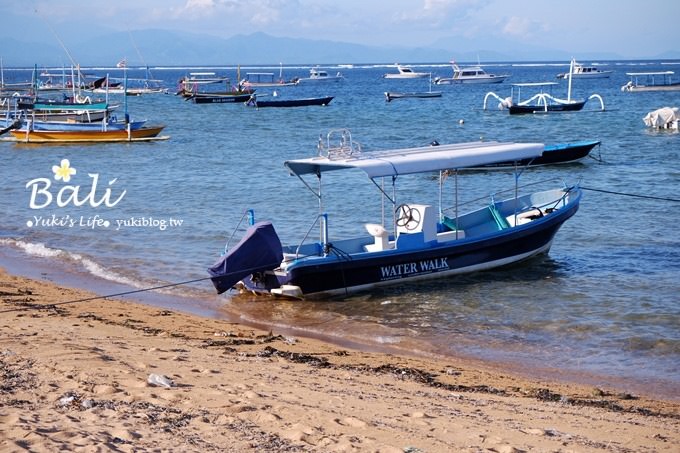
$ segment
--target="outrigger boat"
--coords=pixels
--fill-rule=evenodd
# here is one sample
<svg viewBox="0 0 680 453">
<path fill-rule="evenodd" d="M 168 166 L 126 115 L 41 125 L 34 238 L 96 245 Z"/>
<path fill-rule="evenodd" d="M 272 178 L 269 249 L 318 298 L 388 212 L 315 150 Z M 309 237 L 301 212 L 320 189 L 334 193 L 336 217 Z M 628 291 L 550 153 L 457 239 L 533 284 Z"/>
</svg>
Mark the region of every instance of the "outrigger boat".
<svg viewBox="0 0 680 453">
<path fill-rule="evenodd" d="M 567 99 L 563 99 L 555 97 L 551 93 L 544 90 L 547 87 L 551 87 L 558 84 L 553 82 L 519 83 L 512 84 L 511 96 L 504 99 L 495 93 L 491 92 L 487 93 L 484 98 L 483 109 L 487 110 L 487 100 L 492 97 L 499 100 L 498 109 L 501 110 L 507 109 L 510 114 L 519 114 L 581 111 L 589 100 L 594 99 L 599 100 L 602 112 L 605 110 L 603 98 L 598 94 L 593 94 L 584 99 L 572 99 L 572 77 L 574 70 L 575 62 L 572 58 L 570 65 L 570 70 L 568 80 Z M 521 89 L 527 87 L 540 89 L 539 93 L 534 95 L 528 99 L 521 100 Z M 515 89 L 517 94 L 515 98 Z"/>
<path fill-rule="evenodd" d="M 234 288 L 244 292 L 299 298 L 349 294 L 381 286 L 442 277 L 499 267 L 547 253 L 559 228 L 578 211 L 581 195 L 579 186 L 567 186 L 531 193 L 519 194 L 526 189 L 518 186 L 519 171 L 515 171 L 515 185 L 509 192 L 515 195 L 500 201 L 492 194 L 490 201 L 485 197 L 480 208 L 463 213 L 458 210 L 463 204 L 458 201 L 458 170 L 497 162 L 516 161 L 540 157 L 545 145 L 538 143 L 475 142 L 369 152 L 362 152 L 347 130 L 329 132 L 325 145 L 320 139 L 319 156 L 287 161 L 283 164 L 292 175 L 296 175 L 319 200 L 319 212 L 298 244 L 283 246 L 271 222 L 265 221 L 255 223 L 253 211 L 247 211 L 251 225 L 239 243 L 224 254 L 208 271 L 218 294 Z M 346 239 L 331 239 L 329 224 L 333 219 L 324 211 L 321 179 L 326 173 L 341 170 L 362 170 L 382 195 L 383 203 L 391 204 L 393 215 L 382 215 L 382 223 L 365 223 L 365 234 Z M 439 172 L 439 207 L 415 202 L 413 193 L 397 201 L 396 181 L 412 174 L 430 174 Z M 444 181 L 454 180 L 454 208 L 443 209 Z M 308 240 L 309 232 L 320 226 L 319 241 Z M 314 189 L 309 176 L 318 178 L 319 189 Z M 331 147 L 330 143 L 337 143 L 338 134 L 341 138 L 338 147 Z M 392 181 L 391 190 L 383 185 Z"/>
<path fill-rule="evenodd" d="M 10 137 L 10 141 L 22 143 L 66 143 L 89 142 L 103 143 L 106 142 L 127 142 L 157 140 L 167 139 L 167 136 L 158 136 L 165 126 L 141 126 L 133 129 L 132 123 L 125 129 L 91 130 L 87 129 L 75 130 L 35 130 L 27 128 L 14 129 L 9 132 L 14 136 Z"/>
</svg>

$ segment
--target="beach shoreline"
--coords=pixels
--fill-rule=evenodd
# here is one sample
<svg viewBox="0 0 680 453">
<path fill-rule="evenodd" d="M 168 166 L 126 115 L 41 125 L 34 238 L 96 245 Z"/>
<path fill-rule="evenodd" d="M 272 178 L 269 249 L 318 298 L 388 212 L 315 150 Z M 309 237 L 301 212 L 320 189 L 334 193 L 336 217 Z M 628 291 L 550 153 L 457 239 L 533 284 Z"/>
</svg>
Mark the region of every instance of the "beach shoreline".
<svg viewBox="0 0 680 453">
<path fill-rule="evenodd" d="M 127 300 L 95 298 L 94 293 L 0 271 L 0 307 L 3 336 L 0 347 L 0 448 L 4 451 L 37 451 L 111 449 L 122 451 L 170 450 L 195 451 L 373 451 L 385 452 L 420 451 L 672 451 L 680 442 L 680 402 L 618 390 L 524 377 L 502 369 L 452 358 L 428 358 L 358 350 L 272 331 L 260 330 L 228 320 L 194 315 Z M 90 298 L 88 302 L 60 304 Z"/>
</svg>

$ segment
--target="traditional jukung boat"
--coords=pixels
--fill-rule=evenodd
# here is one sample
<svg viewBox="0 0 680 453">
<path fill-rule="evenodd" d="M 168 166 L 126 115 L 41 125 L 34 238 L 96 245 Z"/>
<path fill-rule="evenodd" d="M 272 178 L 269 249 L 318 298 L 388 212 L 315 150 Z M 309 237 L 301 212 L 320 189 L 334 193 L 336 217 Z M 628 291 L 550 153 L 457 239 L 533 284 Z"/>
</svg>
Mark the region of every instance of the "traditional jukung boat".
<svg viewBox="0 0 680 453">
<path fill-rule="evenodd" d="M 594 94 L 586 99 L 571 99 L 570 92 L 567 99 L 558 98 L 554 96 L 549 92 L 543 89 L 558 84 L 554 82 L 538 82 L 536 83 L 520 83 L 512 84 L 511 95 L 506 98 L 502 98 L 492 91 L 485 95 L 483 109 L 487 110 L 487 102 L 489 98 L 493 97 L 499 100 L 498 109 L 503 110 L 507 109 L 510 114 L 544 113 L 555 112 L 570 112 L 582 110 L 590 98 L 600 100 L 601 110 L 604 110 L 604 103 L 600 95 Z M 521 93 L 522 88 L 538 88 L 539 92 L 528 99 L 522 100 Z"/>
<path fill-rule="evenodd" d="M 281 99 L 275 100 L 262 100 L 257 97 L 258 96 L 253 93 L 245 104 L 248 106 L 259 108 L 266 107 L 292 107 L 315 106 L 325 106 L 329 104 L 334 97 L 332 96 L 308 98 Z"/>
<path fill-rule="evenodd" d="M 499 96 L 494 92 L 490 92 L 485 95 L 483 109 L 487 109 L 487 100 L 491 97 L 496 98 L 499 102 L 498 107 L 500 111 L 506 109 L 512 114 L 544 113 L 555 112 L 570 112 L 582 110 L 586 104 L 591 99 L 596 99 L 600 101 L 601 111 L 605 110 L 603 99 L 599 94 L 593 94 L 585 99 L 573 99 L 571 95 L 572 87 L 572 78 L 568 77 L 567 99 L 558 98 L 554 96 L 549 92 L 543 90 L 547 87 L 552 87 L 558 83 L 552 82 L 524 83 L 516 83 L 512 85 L 511 96 L 504 99 Z M 539 88 L 540 92 L 525 100 L 521 100 L 521 89 L 526 87 Z M 572 59 L 570 66 L 570 75 L 574 71 L 575 60 Z M 515 88 L 517 93 L 516 99 L 514 95 Z"/>
<path fill-rule="evenodd" d="M 232 94 L 197 94 L 187 98 L 197 104 L 227 103 L 245 102 L 249 100 L 252 94 L 252 90 L 249 90 L 249 92 L 242 92 L 239 94 L 236 93 Z"/>
<path fill-rule="evenodd" d="M 88 142 L 126 142 L 156 140 L 167 139 L 167 136 L 159 137 L 160 132 L 164 129 L 165 126 L 144 126 L 134 129 L 130 127 L 126 129 L 94 130 L 33 130 L 26 128 L 15 129 L 10 131 L 12 141 L 26 143 L 65 143 Z"/>
<path fill-rule="evenodd" d="M 385 92 L 384 94 L 387 102 L 390 102 L 395 99 L 410 98 L 435 98 L 442 97 L 442 92 L 438 91 L 426 91 L 424 92 Z"/>
<path fill-rule="evenodd" d="M 298 177 L 319 201 L 319 211 L 300 232 L 303 239 L 297 244 L 283 246 L 271 222 L 254 222 L 238 244 L 227 251 L 208 271 L 218 294 L 233 288 L 245 292 L 298 298 L 348 294 L 381 286 L 442 277 L 499 267 L 547 253 L 559 228 L 577 212 L 582 192 L 577 186 L 565 186 L 532 193 L 523 193 L 526 189 L 518 186 L 519 172 L 514 173 L 515 186 L 508 192 L 515 195 L 500 201 L 495 193 L 477 209 L 461 213 L 458 198 L 457 170 L 505 161 L 518 161 L 540 157 L 545 149 L 541 143 L 513 143 L 481 142 L 364 152 L 353 141 L 348 130 L 329 132 L 325 145 L 321 141 L 317 157 L 285 161 L 284 165 L 291 174 Z M 391 206 L 392 215 L 378 223 L 365 224 L 366 233 L 345 239 L 330 239 L 329 225 L 334 220 L 324 211 L 321 176 L 340 170 L 362 170 L 380 192 L 383 203 Z M 439 172 L 439 208 L 414 201 L 415 192 L 397 200 L 396 181 L 412 174 L 430 174 Z M 442 208 L 445 180 L 454 180 L 453 208 Z M 318 242 L 307 237 L 316 227 L 321 231 Z M 318 178 L 318 190 L 308 179 Z"/>
</svg>

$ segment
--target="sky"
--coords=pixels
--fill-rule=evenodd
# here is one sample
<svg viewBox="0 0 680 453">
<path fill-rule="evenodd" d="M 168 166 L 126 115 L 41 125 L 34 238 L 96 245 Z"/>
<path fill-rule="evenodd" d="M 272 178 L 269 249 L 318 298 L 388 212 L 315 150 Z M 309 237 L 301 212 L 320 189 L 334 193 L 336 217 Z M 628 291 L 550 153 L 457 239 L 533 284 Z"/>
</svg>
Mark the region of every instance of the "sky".
<svg viewBox="0 0 680 453">
<path fill-rule="evenodd" d="M 493 43 L 501 40 L 574 52 L 610 52 L 633 58 L 678 49 L 680 43 L 677 39 L 680 16 L 680 0 L 656 0 L 650 9 L 641 0 L 116 0 L 103 2 L 88 0 L 30 0 L 26 1 L 2 1 L 0 16 L 7 12 L 18 19 L 14 22 L 43 20 L 56 29 L 96 24 L 118 31 L 150 29 L 165 29 L 207 34 L 226 38 L 238 34 L 249 34 L 258 30 L 277 37 L 319 39 L 368 45 L 413 47 L 428 46 L 440 40 L 458 38 Z"/>
</svg>

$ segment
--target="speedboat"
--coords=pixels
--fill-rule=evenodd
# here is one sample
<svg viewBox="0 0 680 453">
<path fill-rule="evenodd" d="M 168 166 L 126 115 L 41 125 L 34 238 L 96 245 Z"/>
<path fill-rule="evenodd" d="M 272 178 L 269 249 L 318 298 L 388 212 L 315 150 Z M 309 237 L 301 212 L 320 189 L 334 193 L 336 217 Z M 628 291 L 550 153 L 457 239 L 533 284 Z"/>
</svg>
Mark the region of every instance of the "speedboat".
<svg viewBox="0 0 680 453">
<path fill-rule="evenodd" d="M 271 221 L 255 222 L 254 211 L 247 210 L 231 237 L 247 217 L 250 225 L 238 244 L 230 248 L 228 240 L 224 255 L 207 271 L 218 293 L 234 289 L 247 293 L 298 298 L 341 296 L 382 286 L 445 277 L 504 266 L 548 252 L 560 227 L 578 211 L 582 189 L 562 183 L 559 187 L 518 186 L 521 169 L 508 176 L 515 183 L 510 189 L 472 200 L 460 201 L 458 178 L 460 169 L 498 162 L 515 161 L 540 157 L 545 149 L 542 143 L 517 143 L 477 142 L 364 152 L 346 129 L 329 132 L 325 140 L 320 139 L 317 156 L 286 161 L 283 166 L 293 175 L 297 176 L 319 201 L 319 211 L 310 215 L 310 221 L 298 230 L 300 240 L 284 247 Z M 363 172 L 377 189 L 382 203 L 373 217 L 374 223 L 363 223 L 356 219 L 344 220 L 326 213 L 321 182 L 339 171 Z M 332 223 L 341 231 L 355 230 L 356 234 L 342 239 L 330 232 Z M 403 179 L 410 190 L 398 195 L 396 183 Z M 435 180 L 434 174 L 438 175 L 436 185 L 427 196 L 423 186 Z M 444 208 L 444 193 L 449 202 L 451 207 Z M 363 221 L 371 218 L 367 211 L 361 215 Z M 443 191 L 446 182 L 453 186 L 448 192 Z M 320 232 L 317 240 L 310 237 L 315 230 Z M 438 206 L 426 202 L 439 198 Z"/>
<path fill-rule="evenodd" d="M 430 73 L 424 72 L 416 72 L 411 68 L 407 66 L 396 64 L 397 69 L 399 73 L 387 73 L 382 77 L 389 79 L 402 79 L 423 78 L 430 77 Z"/>
<path fill-rule="evenodd" d="M 609 70 L 601 70 L 594 66 L 587 66 L 574 62 L 573 69 L 571 75 L 574 78 L 608 78 L 613 71 Z M 565 79 L 565 80 L 569 78 L 569 72 L 557 74 L 557 79 Z"/>
<path fill-rule="evenodd" d="M 308 78 L 299 78 L 297 83 L 304 83 L 313 82 L 311 83 L 320 82 L 339 82 L 344 80 L 344 76 L 338 71 L 334 76 L 329 75 L 327 71 L 316 68 L 313 68 L 309 70 L 310 74 Z"/>
<path fill-rule="evenodd" d="M 501 83 L 511 75 L 507 74 L 499 75 L 488 73 L 480 66 L 461 68 L 454 62 L 452 60 L 453 76 L 449 78 L 441 77 L 437 77 L 433 80 L 435 84 L 459 84 L 457 83 L 474 84 Z"/>
</svg>

